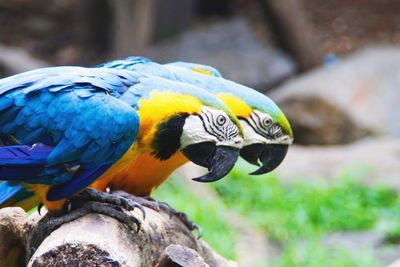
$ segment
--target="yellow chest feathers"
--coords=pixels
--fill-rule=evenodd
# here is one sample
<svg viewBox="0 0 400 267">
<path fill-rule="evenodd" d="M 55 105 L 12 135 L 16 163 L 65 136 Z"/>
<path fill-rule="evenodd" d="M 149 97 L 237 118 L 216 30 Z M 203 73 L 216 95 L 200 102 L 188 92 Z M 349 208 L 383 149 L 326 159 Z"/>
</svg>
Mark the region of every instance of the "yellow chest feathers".
<svg viewBox="0 0 400 267">
<path fill-rule="evenodd" d="M 159 92 L 155 91 L 147 98 L 142 98 L 139 103 L 139 109 L 138 111 L 140 119 L 140 127 L 137 139 L 139 148 L 144 152 L 149 152 L 150 146 L 158 129 L 160 123 L 180 113 L 189 113 L 187 114 L 199 113 L 202 106 L 202 103 L 195 96 L 170 92 Z"/>
</svg>

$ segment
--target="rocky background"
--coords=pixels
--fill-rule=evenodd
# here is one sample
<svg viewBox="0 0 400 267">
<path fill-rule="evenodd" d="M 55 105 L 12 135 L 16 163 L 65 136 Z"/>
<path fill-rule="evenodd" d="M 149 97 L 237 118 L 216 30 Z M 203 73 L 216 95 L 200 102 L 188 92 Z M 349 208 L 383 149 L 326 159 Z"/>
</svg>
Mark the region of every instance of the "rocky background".
<svg viewBox="0 0 400 267">
<path fill-rule="evenodd" d="M 55 65 L 93 65 L 112 58 L 130 55 L 143 55 L 160 62 L 183 60 L 212 65 L 220 70 L 224 76 L 264 92 L 281 106 L 293 126 L 296 144 L 292 146 L 286 159 L 275 175 L 284 183 L 291 184 L 301 181 L 312 183 L 324 182 L 333 184 L 343 171 L 354 168 L 369 169 L 357 176 L 363 184 L 373 187 L 383 184 L 396 192 L 400 189 L 400 31 L 400 2 L 395 0 L 362 0 L 358 1 L 328 0 L 324 1 L 310 0 L 239 0 L 231 1 L 169 0 L 123 0 L 119 1 L 95 0 L 40 0 L 36 1 L 22 0 L 0 1 L 0 75 L 4 76 L 34 68 Z M 240 253 L 236 256 L 241 266 L 266 266 L 280 255 L 282 248 L 269 239 L 244 216 L 231 211 L 226 219 L 233 227 L 239 234 Z M 337 231 L 322 235 L 323 242 L 327 247 L 339 245 L 350 251 L 358 250 L 362 244 L 371 251 L 380 266 L 389 264 L 400 257 L 400 248 L 397 240 L 388 248 L 385 244 L 386 235 L 376 227 L 365 230 Z M 212 188 L 203 188 L 209 198 L 218 198 Z M 302 247 L 306 241 L 300 240 L 295 246 Z"/>
</svg>

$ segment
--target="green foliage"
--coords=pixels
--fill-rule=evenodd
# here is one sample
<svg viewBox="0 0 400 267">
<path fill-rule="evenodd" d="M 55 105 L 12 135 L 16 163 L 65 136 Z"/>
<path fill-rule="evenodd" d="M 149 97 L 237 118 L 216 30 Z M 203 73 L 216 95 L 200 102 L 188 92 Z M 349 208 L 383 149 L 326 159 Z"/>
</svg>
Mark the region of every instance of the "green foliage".
<svg viewBox="0 0 400 267">
<path fill-rule="evenodd" d="M 395 204 L 387 207 L 383 210 L 380 213 L 380 218 L 378 223 L 377 224 L 376 228 L 380 231 L 385 233 L 387 243 L 400 244 L 400 197 L 397 197 Z"/>
<path fill-rule="evenodd" d="M 282 184 L 275 175 L 267 175 L 259 177 L 250 176 L 238 168 L 230 173 L 229 177 L 213 185 L 226 204 L 239 212 L 252 219 L 268 233 L 271 237 L 280 242 L 290 241 L 294 238 L 311 236 L 325 232 L 348 230 L 370 229 L 374 226 L 378 219 L 380 212 L 383 208 L 393 206 L 397 198 L 396 194 L 386 187 L 370 188 L 358 182 L 344 179 L 329 186 L 323 183 L 300 183 L 289 185 Z"/>
<path fill-rule="evenodd" d="M 217 251 L 226 258 L 235 259 L 235 233 L 229 223 L 226 222 L 223 214 L 226 214 L 227 210 L 226 206 L 220 201 L 216 201 L 210 200 L 205 197 L 201 198 L 193 194 L 190 188 L 181 180 L 182 178 L 175 176 L 173 176 L 155 192 L 154 196 L 157 200 L 166 202 L 178 211 L 185 212 L 189 217 L 193 221 L 202 227 L 204 231 L 202 238 L 206 241 Z"/>
<path fill-rule="evenodd" d="M 362 256 L 357 257 L 344 248 L 340 248 L 327 247 L 322 244 L 320 240 L 315 240 L 304 242 L 291 242 L 287 244 L 282 254 L 272 265 L 274 267 L 296 267 L 300 266 L 315 267 L 372 267 L 379 266 L 375 259 L 372 258 L 371 254 L 366 251 L 362 251 Z"/>
</svg>

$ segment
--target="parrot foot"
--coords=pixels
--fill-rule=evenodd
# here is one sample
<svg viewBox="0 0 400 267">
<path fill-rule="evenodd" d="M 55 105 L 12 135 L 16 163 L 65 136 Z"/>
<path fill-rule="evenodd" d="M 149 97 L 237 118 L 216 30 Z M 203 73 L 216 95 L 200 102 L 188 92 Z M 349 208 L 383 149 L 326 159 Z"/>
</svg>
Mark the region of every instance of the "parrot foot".
<svg viewBox="0 0 400 267">
<path fill-rule="evenodd" d="M 149 208 L 158 212 L 162 210 L 168 214 L 171 218 L 174 216 L 178 218 L 190 231 L 196 230 L 198 234 L 197 237 L 199 239 L 201 238 L 203 231 L 199 225 L 192 222 L 185 213 L 177 211 L 165 202 L 160 202 L 149 196 L 139 197 L 133 195 L 121 190 L 112 191 L 112 194 L 123 197 L 129 199 L 145 207 Z"/>
<path fill-rule="evenodd" d="M 88 188 L 69 198 L 61 210 L 55 211 L 50 211 L 40 220 L 36 229 L 32 232 L 31 243 L 37 246 L 52 232 L 64 224 L 80 218 L 90 213 L 97 213 L 111 217 L 117 220 L 136 232 L 140 231 L 141 222 L 134 216 L 127 214 L 124 210 L 133 211 L 136 207 L 142 212 L 144 221 L 145 217 L 145 211 L 142 205 L 124 197 L 98 191 L 92 188 Z"/>
<path fill-rule="evenodd" d="M 105 192 L 99 191 L 95 189 L 91 188 L 86 188 L 86 189 L 75 195 L 71 197 L 68 201 L 71 203 L 75 201 L 93 201 L 101 203 L 106 203 L 115 206 L 122 207 L 126 210 L 130 211 L 138 208 L 141 212 L 143 216 L 143 219 L 145 219 L 146 215 L 144 207 L 138 202 L 123 195 L 115 195 Z"/>
</svg>

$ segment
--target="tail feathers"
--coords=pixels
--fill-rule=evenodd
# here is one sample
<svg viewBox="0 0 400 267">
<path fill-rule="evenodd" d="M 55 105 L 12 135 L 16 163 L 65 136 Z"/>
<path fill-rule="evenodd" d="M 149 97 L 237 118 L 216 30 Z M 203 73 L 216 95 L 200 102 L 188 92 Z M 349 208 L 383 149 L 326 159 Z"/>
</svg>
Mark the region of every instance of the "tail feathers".
<svg viewBox="0 0 400 267">
<path fill-rule="evenodd" d="M 0 182 L 0 205 L 3 205 L 6 201 L 10 199 L 23 188 L 22 187 L 21 185 L 12 185 L 7 182 L 8 181 L 2 181 L 4 182 Z"/>
<path fill-rule="evenodd" d="M 3 167 L 0 166 L 0 180 L 9 181 L 22 181 L 34 183 L 35 179 L 42 176 L 45 170 L 44 166 L 36 166 L 28 167 L 24 166 L 18 167 L 11 167 L 7 166 Z M 35 182 L 38 183 L 43 183 L 41 182 Z"/>
<path fill-rule="evenodd" d="M 38 165 L 42 165 L 47 163 L 47 158 L 53 149 L 52 147 L 47 146 L 40 144 L 30 146 L 25 145 L 5 146 L 0 146 L 0 166 L 17 166 Z"/>
<path fill-rule="evenodd" d="M 4 182 L 0 182 L 0 208 L 8 207 L 12 206 L 16 206 L 15 204 L 19 201 L 26 199 L 33 195 L 33 192 L 29 191 L 26 187 L 20 184 L 13 184 L 6 181 L 2 181 Z"/>
<path fill-rule="evenodd" d="M 25 211 L 29 211 L 40 203 L 40 197 L 33 192 L 28 190 L 28 188 L 23 185 L 19 184 L 13 184 L 4 180 L 3 182 L 0 182 L 0 208 L 11 207 L 22 207 Z"/>
</svg>

